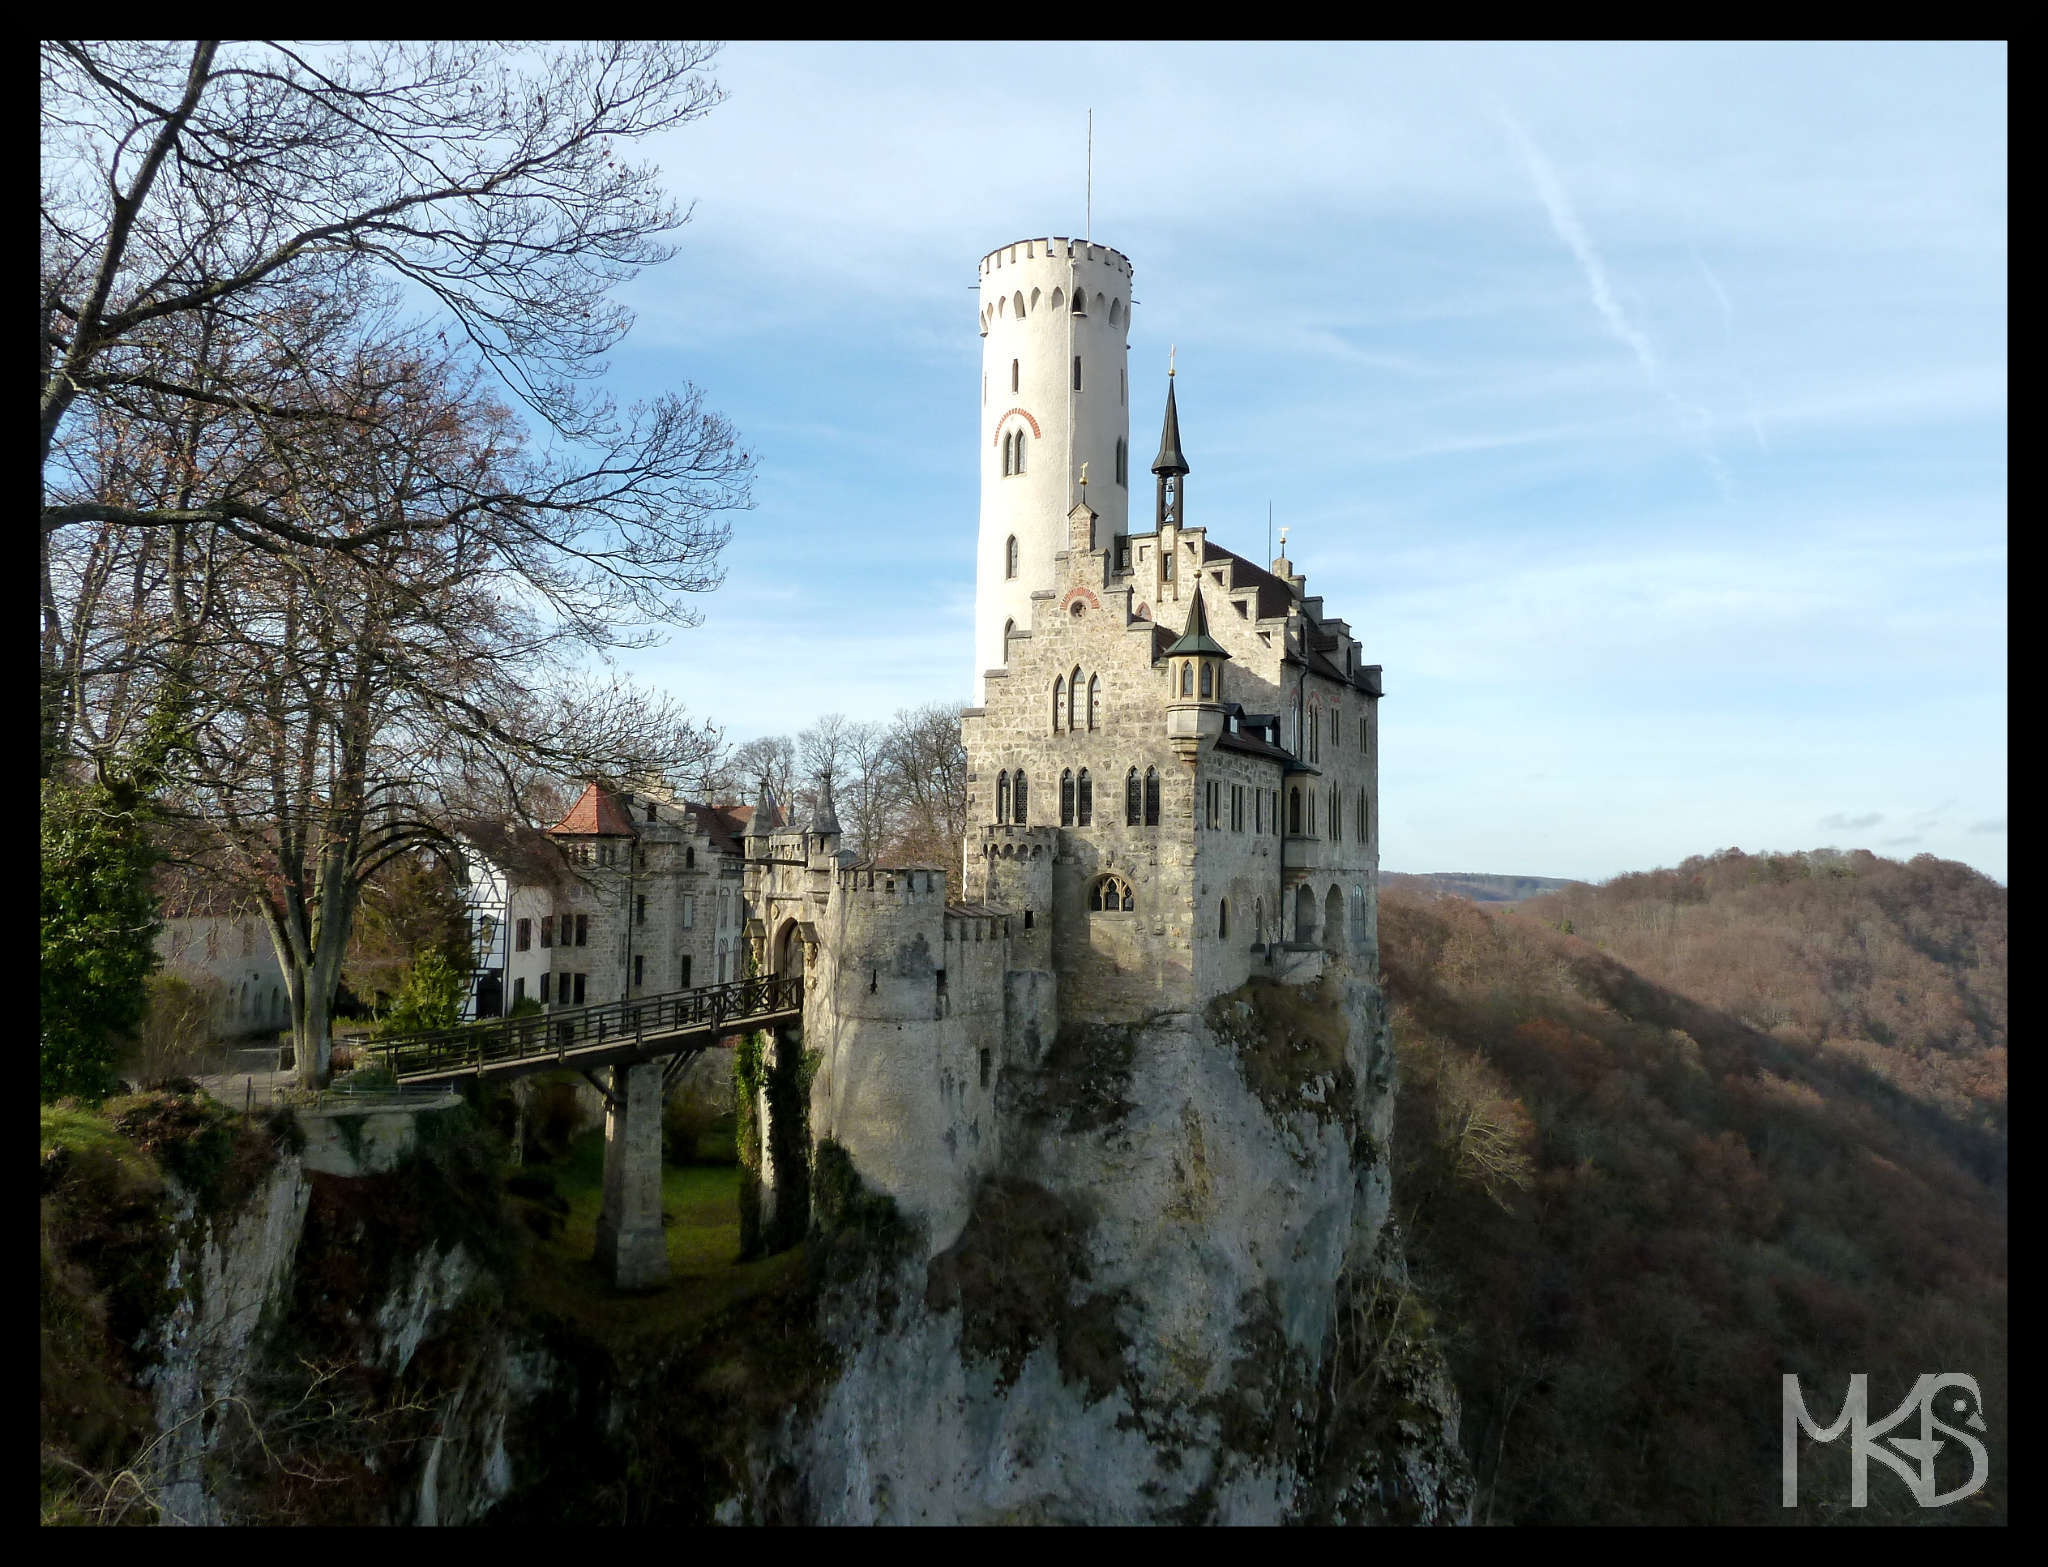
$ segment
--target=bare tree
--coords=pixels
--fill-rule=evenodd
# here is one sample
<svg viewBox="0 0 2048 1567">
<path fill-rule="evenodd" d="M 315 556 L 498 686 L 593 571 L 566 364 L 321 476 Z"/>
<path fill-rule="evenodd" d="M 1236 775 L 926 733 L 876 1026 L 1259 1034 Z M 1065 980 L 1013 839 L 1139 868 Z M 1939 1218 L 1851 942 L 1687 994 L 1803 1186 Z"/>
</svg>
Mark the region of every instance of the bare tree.
<svg viewBox="0 0 2048 1567">
<path fill-rule="evenodd" d="M 662 42 L 530 47 L 483 43 L 296 45 L 205 41 L 194 44 L 46 42 L 42 52 L 40 439 L 44 773 L 65 749 L 77 627 L 62 614 L 60 530 L 94 523 L 160 535 L 168 569 L 194 573 L 193 613 L 211 613 L 209 563 L 223 546 L 367 551 L 388 533 L 451 526 L 490 511 L 575 570 L 553 576 L 549 599 L 593 641 L 620 638 L 626 625 L 688 624 L 684 595 L 715 584 L 722 511 L 745 504 L 751 458 L 690 386 L 624 412 L 587 385 L 632 321 L 612 286 L 671 253 L 659 239 L 688 218 L 661 189 L 656 167 L 626 161 L 633 142 L 706 113 L 722 95 L 703 73 L 713 47 Z M 291 457 L 309 436 L 390 448 L 400 438 L 388 422 L 408 371 L 383 360 L 386 384 L 346 385 L 355 364 L 334 345 L 401 299 L 430 307 L 420 340 L 491 370 L 568 444 L 427 517 L 312 513 L 294 504 Z M 171 479 L 144 493 L 104 493 L 91 483 L 116 437 L 130 456 Z M 93 595 L 116 589 L 116 578 L 86 569 L 78 577 Z"/>
<path fill-rule="evenodd" d="M 499 815 L 533 802 L 550 777 L 626 778 L 693 766 L 716 741 L 669 704 L 620 684 L 577 674 L 576 661 L 602 633 L 558 606 L 574 599 L 577 566 L 533 551 L 517 486 L 505 482 L 526 460 L 508 414 L 453 365 L 405 358 L 415 344 L 403 337 L 383 350 L 401 362 L 379 372 L 368 349 L 348 389 L 391 440 L 351 441 L 347 421 L 309 426 L 286 454 L 259 448 L 249 462 L 277 467 L 263 480 L 324 531 L 367 535 L 353 551 L 273 550 L 260 539 L 209 532 L 203 567 L 181 567 L 149 529 L 112 532 L 86 576 L 128 585 L 102 639 L 126 654 L 81 663 L 73 706 L 106 733 L 121 723 L 119 706 L 141 711 L 176 691 L 191 735 L 169 786 L 179 854 L 259 903 L 286 977 L 302 1083 L 318 1082 L 327 1070 L 329 1010 L 364 887 L 394 860 L 445 844 L 453 823 L 487 808 Z M 181 634 L 194 592 L 214 599 L 197 630 Z M 118 483 L 150 484 L 142 464 Z M 229 444 L 209 455 L 225 466 Z"/>
<path fill-rule="evenodd" d="M 877 722 L 852 722 L 844 726 L 842 756 L 846 772 L 835 774 L 835 792 L 847 846 L 863 859 L 872 859 L 881 847 L 889 814 L 891 795 L 888 761 L 889 727 Z"/>
<path fill-rule="evenodd" d="M 786 814 L 797 809 L 797 753 L 795 743 L 787 736 L 763 736 L 742 743 L 732 752 L 732 769 L 745 803 L 752 804 L 764 782 L 771 789 L 778 804 Z"/>
<path fill-rule="evenodd" d="M 886 768 L 895 810 L 894 830 L 887 850 L 893 857 L 941 865 L 956 877 L 960 872 L 966 827 L 966 758 L 957 708 L 940 702 L 897 713 L 889 731 Z"/>
</svg>

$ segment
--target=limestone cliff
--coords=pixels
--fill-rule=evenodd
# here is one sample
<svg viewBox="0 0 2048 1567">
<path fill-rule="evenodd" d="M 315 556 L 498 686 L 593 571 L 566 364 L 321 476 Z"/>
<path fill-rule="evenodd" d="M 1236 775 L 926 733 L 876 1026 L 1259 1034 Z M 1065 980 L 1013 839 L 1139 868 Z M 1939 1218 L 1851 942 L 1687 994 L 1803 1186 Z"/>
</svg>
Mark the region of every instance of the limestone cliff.
<svg viewBox="0 0 2048 1567">
<path fill-rule="evenodd" d="M 1130 1522 L 1460 1522 L 1469 1514 L 1471 1482 L 1458 1446 L 1456 1397 L 1429 1336 L 1427 1311 L 1410 1295 L 1388 1208 L 1393 1065 L 1378 988 L 1333 970 L 1309 990 L 1257 979 L 1195 1015 L 1165 1012 L 1134 1025 L 1071 1028 L 1034 1061 L 1008 1069 L 997 1097 L 1003 1167 L 980 1183 L 966 1229 L 932 1259 L 913 1244 L 877 1258 L 824 1292 L 823 1329 L 843 1367 L 816 1408 L 755 1442 L 750 1473 L 786 1477 L 771 1497 L 757 1480 L 727 1511 L 823 1523 Z"/>
</svg>

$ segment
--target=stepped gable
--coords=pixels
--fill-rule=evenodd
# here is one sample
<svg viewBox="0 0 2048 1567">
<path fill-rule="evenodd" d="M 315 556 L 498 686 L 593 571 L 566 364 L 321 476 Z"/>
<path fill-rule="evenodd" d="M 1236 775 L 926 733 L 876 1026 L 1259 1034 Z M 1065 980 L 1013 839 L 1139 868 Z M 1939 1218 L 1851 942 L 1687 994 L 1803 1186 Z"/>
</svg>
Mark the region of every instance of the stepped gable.
<svg viewBox="0 0 2048 1567">
<path fill-rule="evenodd" d="M 1228 563 L 1227 583 L 1232 592 L 1252 588 L 1256 590 L 1254 618 L 1265 619 L 1282 617 L 1289 613 L 1293 600 L 1289 585 L 1262 567 L 1209 540 L 1204 536 L 1202 564 L 1206 567 L 1218 562 Z"/>
<path fill-rule="evenodd" d="M 638 836 L 628 811 L 615 791 L 607 790 L 593 782 L 586 785 L 585 790 L 561 821 L 548 830 L 552 835 Z"/>
</svg>

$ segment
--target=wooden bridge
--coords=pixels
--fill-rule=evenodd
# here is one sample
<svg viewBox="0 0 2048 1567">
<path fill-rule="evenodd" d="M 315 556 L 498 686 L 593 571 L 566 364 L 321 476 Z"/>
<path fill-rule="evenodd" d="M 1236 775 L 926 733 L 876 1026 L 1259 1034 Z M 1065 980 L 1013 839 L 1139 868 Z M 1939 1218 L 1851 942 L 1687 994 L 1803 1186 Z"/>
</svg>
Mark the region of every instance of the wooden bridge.
<svg viewBox="0 0 2048 1567">
<path fill-rule="evenodd" d="M 727 1035 L 801 1021 L 803 980 L 800 976 L 766 976 L 595 1006 L 554 1010 L 544 1015 L 505 1019 L 389 1037 L 368 1046 L 402 1085 L 442 1083 L 477 1077 L 506 1077 L 565 1068 L 587 1072 L 602 1067 L 629 1067 L 672 1056 L 676 1065 Z"/>
</svg>

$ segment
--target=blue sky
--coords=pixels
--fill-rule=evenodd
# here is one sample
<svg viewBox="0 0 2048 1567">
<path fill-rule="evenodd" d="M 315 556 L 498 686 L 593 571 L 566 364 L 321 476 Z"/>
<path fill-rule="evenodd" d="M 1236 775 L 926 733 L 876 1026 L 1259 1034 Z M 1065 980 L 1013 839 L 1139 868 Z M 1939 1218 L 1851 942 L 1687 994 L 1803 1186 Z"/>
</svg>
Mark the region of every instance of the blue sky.
<svg viewBox="0 0 2048 1567">
<path fill-rule="evenodd" d="M 1301 568 L 1382 665 L 1383 867 L 1604 877 L 1722 848 L 1865 847 L 1900 858 L 1931 851 L 2006 878 L 2006 51 L 2000 46 L 870 46 L 731 44 L 717 63 L 730 100 L 652 147 L 677 195 L 697 203 L 675 259 L 628 288 L 640 322 L 612 363 L 623 396 L 695 380 L 761 455 L 756 510 L 737 519 L 724 588 L 703 600 L 704 624 L 622 664 L 743 737 L 968 696 L 977 476 L 976 262 L 999 243 L 1083 229 L 1084 111 L 1094 107 L 1094 236 L 1133 259 L 1133 448 L 1153 429 L 1169 343 L 1177 344 L 1190 519 L 1253 559 L 1264 554 L 1269 500 Z"/>
</svg>

